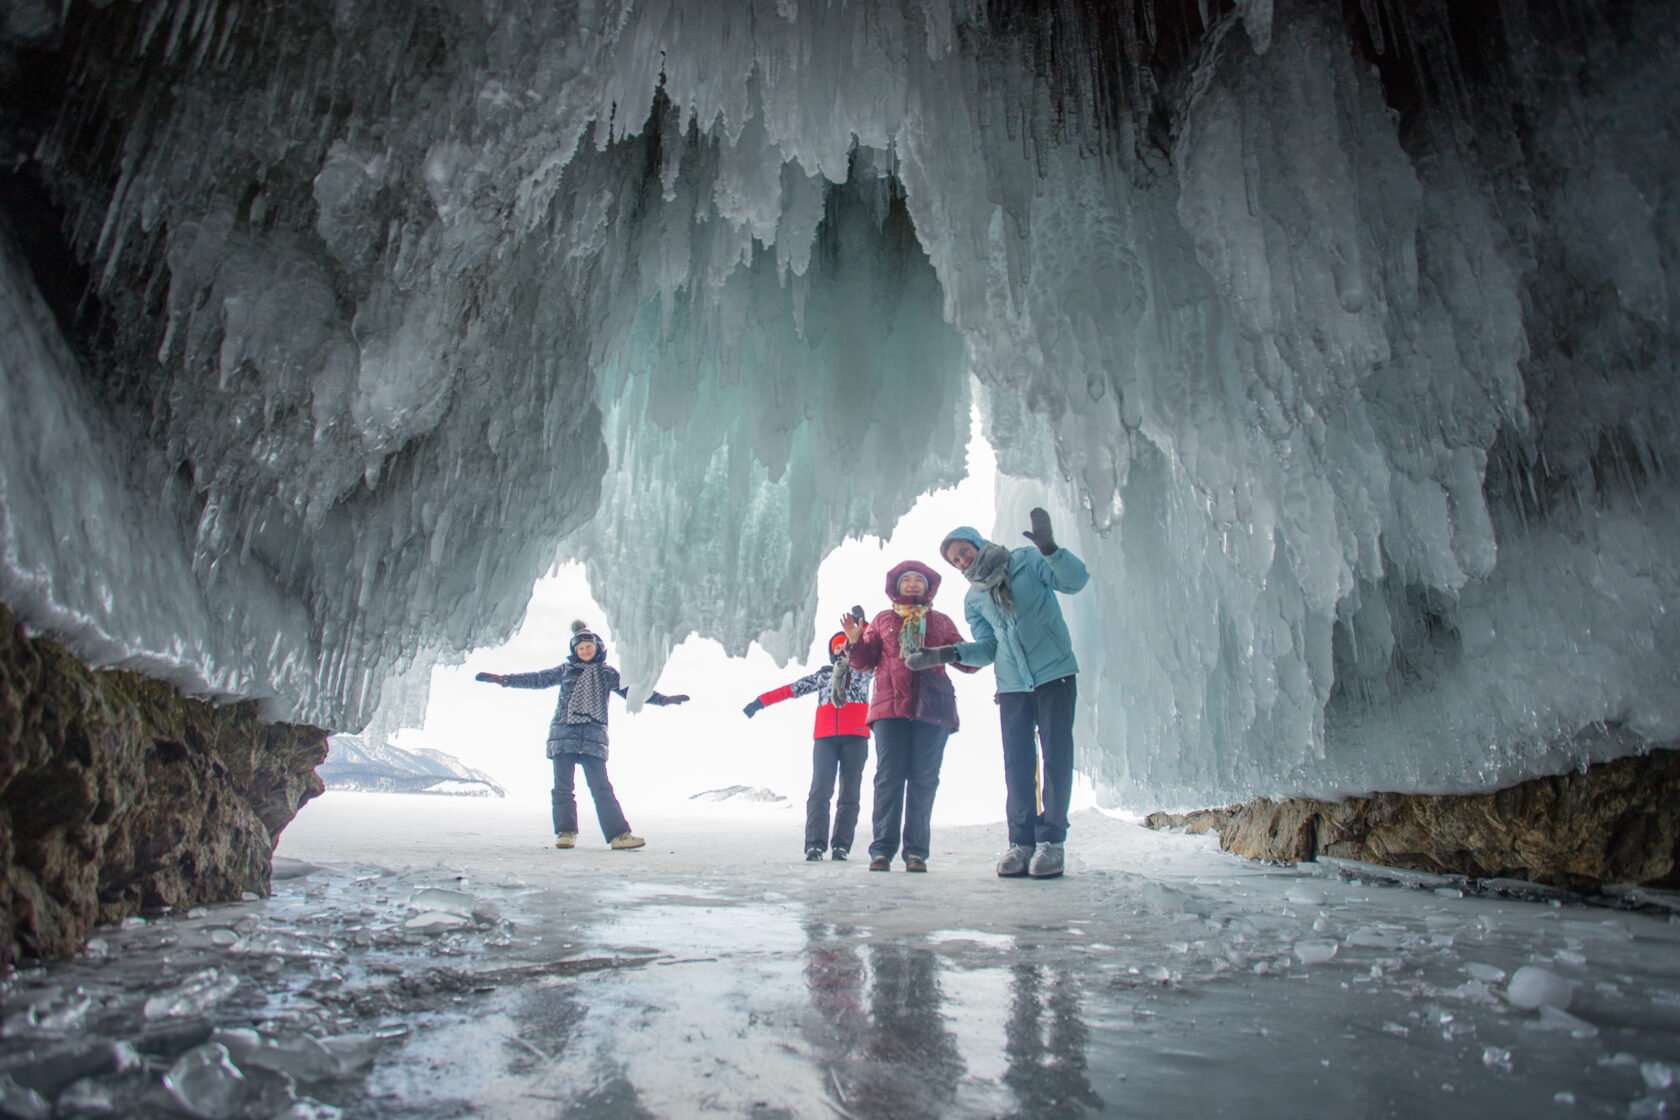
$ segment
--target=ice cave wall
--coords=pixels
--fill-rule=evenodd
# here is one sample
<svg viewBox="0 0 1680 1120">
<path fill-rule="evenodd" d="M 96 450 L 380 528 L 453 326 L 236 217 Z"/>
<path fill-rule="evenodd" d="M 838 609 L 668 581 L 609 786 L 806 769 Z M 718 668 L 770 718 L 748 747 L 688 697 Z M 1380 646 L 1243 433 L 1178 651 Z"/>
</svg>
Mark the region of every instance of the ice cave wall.
<svg viewBox="0 0 1680 1120">
<path fill-rule="evenodd" d="M 1005 473 L 997 536 L 1013 540 L 1025 508 L 1048 503 L 1096 578 L 1070 606 L 1082 664 L 1081 766 L 1127 803 L 1186 805 L 1267 793 L 1483 789 L 1677 737 L 1675 443 L 1680 61 L 1673 6 L 1386 3 L 684 3 L 425 5 L 120 2 L 7 8 L 6 216 L 0 598 L 95 661 L 146 668 L 204 694 L 265 696 L 271 714 L 352 728 L 412 697 L 432 661 L 507 634 L 556 551 L 583 558 L 642 686 L 689 630 L 788 656 L 808 645 L 816 563 L 843 536 L 884 529 L 923 491 L 959 475 L 972 384 Z"/>
</svg>

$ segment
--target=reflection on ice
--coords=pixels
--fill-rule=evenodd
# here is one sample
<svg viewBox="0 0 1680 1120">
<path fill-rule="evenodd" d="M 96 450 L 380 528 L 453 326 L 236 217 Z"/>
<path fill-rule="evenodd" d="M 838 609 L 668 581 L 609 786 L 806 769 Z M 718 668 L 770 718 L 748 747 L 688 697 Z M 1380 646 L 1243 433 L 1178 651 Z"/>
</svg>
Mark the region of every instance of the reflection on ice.
<svg viewBox="0 0 1680 1120">
<path fill-rule="evenodd" d="M 273 898 L 100 930 L 109 953 L 15 973 L 0 988 L 0 1114 L 255 1118 L 584 1115 L 596 1120 L 689 1114 L 882 1117 L 1075 1117 L 1242 1107 L 1250 1117 L 1296 1116 L 1302 1093 L 1346 1115 L 1505 1115 L 1569 1105 L 1585 1115 L 1653 1115 L 1680 1107 L 1673 1056 L 1680 1051 L 1680 929 L 1666 910 L 1614 911 L 1571 903 L 1436 894 L 1440 882 L 1385 880 L 1376 871 L 1246 865 L 1193 840 L 1081 814 L 1079 872 L 1051 884 L 997 880 L 988 829 L 949 829 L 938 870 L 926 876 L 871 876 L 858 866 L 742 860 L 737 836 L 673 834 L 665 849 L 631 865 L 607 852 L 558 856 L 543 844 L 489 869 L 469 850 L 455 867 L 369 868 L 311 851 L 313 870 L 277 883 Z M 452 927 L 430 932 L 413 919 L 442 915 Z"/>
</svg>

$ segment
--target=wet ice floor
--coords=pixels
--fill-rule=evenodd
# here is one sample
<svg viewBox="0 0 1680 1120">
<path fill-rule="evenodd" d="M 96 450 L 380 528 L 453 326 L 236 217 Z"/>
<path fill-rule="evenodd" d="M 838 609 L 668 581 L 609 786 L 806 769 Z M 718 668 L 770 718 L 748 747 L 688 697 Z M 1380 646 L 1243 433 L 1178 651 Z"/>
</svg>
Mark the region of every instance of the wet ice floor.
<svg viewBox="0 0 1680 1120">
<path fill-rule="evenodd" d="M 336 793 L 309 807 L 284 837 L 274 898 L 98 932 L 90 958 L 11 979 L 0 1056 L 15 1084 L 0 1112 L 27 1116 L 29 1089 L 64 1114 L 155 1115 L 333 1117 L 1070 1117 L 1183 1111 L 1218 1116 L 1656 1116 L 1680 1110 L 1680 926 L 1664 896 L 1640 895 L 1641 910 L 1465 893 L 1457 882 L 1410 877 L 1394 882 L 1356 865 L 1274 868 L 1220 855 L 1212 839 L 1158 834 L 1090 812 L 1077 818 L 1064 880 L 1000 881 L 992 873 L 999 827 L 936 828 L 929 875 L 868 873 L 863 863 L 804 862 L 795 814 L 718 807 L 715 818 L 638 823 L 651 842 L 640 852 L 548 848 L 542 814 L 502 803 L 398 808 L 414 799 Z"/>
</svg>

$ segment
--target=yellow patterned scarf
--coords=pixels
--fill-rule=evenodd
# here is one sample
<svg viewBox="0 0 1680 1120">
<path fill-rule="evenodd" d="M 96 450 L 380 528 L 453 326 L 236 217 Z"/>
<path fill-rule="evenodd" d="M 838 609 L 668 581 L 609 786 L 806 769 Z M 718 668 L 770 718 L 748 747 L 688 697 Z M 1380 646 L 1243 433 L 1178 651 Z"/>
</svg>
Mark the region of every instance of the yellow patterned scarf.
<svg viewBox="0 0 1680 1120">
<path fill-rule="evenodd" d="M 923 648 L 926 630 L 925 618 L 931 608 L 925 604 L 894 604 L 894 610 L 903 621 L 899 633 L 900 655 L 906 656 Z"/>
</svg>

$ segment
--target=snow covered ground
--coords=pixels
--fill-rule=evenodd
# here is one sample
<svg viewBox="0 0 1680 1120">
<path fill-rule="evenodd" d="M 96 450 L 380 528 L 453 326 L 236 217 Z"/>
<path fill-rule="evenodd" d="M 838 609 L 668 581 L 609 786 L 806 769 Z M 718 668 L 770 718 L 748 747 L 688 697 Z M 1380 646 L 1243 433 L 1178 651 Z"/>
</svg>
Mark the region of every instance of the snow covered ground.
<svg viewBox="0 0 1680 1120">
<path fill-rule="evenodd" d="M 274 897 L 99 930 L 82 960 L 17 974 L 6 986 L 0 1070 L 65 1115 L 104 1101 L 114 1115 L 238 1117 L 762 1117 L 1397 1116 L 1660 1116 L 1680 1107 L 1680 921 L 1659 896 L 1639 895 L 1640 910 L 1474 894 L 1453 882 L 1345 864 L 1284 869 L 1220 854 L 1212 838 L 1157 833 L 1089 809 L 1076 815 L 1065 879 L 1003 882 L 992 874 L 1001 825 L 936 826 L 930 874 L 870 874 L 862 861 L 805 863 L 795 808 L 723 804 L 635 820 L 647 848 L 614 853 L 587 830 L 579 849 L 554 851 L 541 803 L 333 792 L 308 805 L 281 838 Z M 25 1094 L 5 1088 L 0 1114 L 29 1116 Z"/>
</svg>

